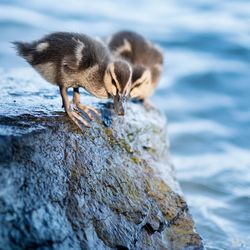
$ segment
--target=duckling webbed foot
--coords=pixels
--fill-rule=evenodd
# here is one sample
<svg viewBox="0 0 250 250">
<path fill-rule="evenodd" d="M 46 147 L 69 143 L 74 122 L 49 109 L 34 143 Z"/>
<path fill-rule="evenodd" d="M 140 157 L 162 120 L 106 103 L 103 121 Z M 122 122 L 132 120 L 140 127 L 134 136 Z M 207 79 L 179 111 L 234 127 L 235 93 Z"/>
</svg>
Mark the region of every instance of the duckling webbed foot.
<svg viewBox="0 0 250 250">
<path fill-rule="evenodd" d="M 82 130 L 82 128 L 80 124 L 80 122 L 86 127 L 90 127 L 89 123 L 81 116 L 71 109 L 71 108 L 67 93 L 67 88 L 63 87 L 60 87 L 60 92 L 62 97 L 63 105 L 64 108 L 66 112 L 73 122 Z"/>
<path fill-rule="evenodd" d="M 80 97 L 79 88 L 74 88 L 73 97 L 73 102 L 77 108 L 78 108 L 84 112 L 89 118 L 91 120 L 95 119 L 94 118 L 93 113 L 99 116 L 100 114 L 100 112 L 94 108 L 89 106 L 86 106 L 80 103 Z"/>
<path fill-rule="evenodd" d="M 82 130 L 82 128 L 79 122 L 80 121 L 84 126 L 89 128 L 90 126 L 90 124 L 81 116 L 74 111 L 71 110 L 71 108 L 67 109 L 65 109 L 65 110 L 68 115 L 81 130 Z"/>
<path fill-rule="evenodd" d="M 91 120 L 95 119 L 94 118 L 93 113 L 97 115 L 101 115 L 100 114 L 95 108 L 87 106 L 82 105 L 81 103 L 76 103 L 78 104 L 75 104 L 77 108 L 81 109 L 84 113 L 86 113 Z"/>
</svg>

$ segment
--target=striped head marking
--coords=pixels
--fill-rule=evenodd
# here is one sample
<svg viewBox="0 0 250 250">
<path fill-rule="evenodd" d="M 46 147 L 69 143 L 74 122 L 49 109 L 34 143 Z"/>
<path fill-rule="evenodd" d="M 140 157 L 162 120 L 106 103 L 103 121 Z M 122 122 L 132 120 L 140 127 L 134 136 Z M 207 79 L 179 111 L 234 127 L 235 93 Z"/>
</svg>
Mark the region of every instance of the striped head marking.
<svg viewBox="0 0 250 250">
<path fill-rule="evenodd" d="M 104 82 L 106 89 L 111 96 L 114 96 L 118 94 L 122 96 L 128 96 L 130 91 L 131 85 L 132 70 L 130 65 L 127 62 L 123 61 L 116 61 L 109 64 L 106 70 L 104 78 Z"/>
<path fill-rule="evenodd" d="M 118 115 L 124 115 L 125 109 L 125 105 L 130 92 L 131 85 L 132 71 L 131 67 L 127 62 L 118 60 L 120 61 L 115 61 L 109 64 L 107 68 L 105 73 L 104 80 L 105 87 L 107 91 L 110 95 L 114 97 L 114 100 L 115 110 Z"/>
<path fill-rule="evenodd" d="M 151 83 L 151 75 L 150 71 L 146 68 L 142 66 L 138 65 L 137 65 L 133 67 L 132 84 L 130 92 L 130 97 L 135 98 L 147 95 L 146 93 L 149 91 Z"/>
</svg>

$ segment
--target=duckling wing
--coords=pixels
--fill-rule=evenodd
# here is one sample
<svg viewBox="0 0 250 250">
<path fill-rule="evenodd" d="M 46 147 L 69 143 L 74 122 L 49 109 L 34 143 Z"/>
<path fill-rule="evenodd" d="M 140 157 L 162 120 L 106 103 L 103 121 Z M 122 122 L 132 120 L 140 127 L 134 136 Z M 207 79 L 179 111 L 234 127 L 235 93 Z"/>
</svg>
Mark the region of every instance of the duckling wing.
<svg viewBox="0 0 250 250">
<path fill-rule="evenodd" d="M 114 34 L 109 43 L 109 47 L 114 54 L 120 56 L 129 61 L 133 64 L 137 64 L 145 66 L 150 68 L 154 67 L 154 65 L 158 64 L 163 65 L 163 60 L 162 53 L 154 45 L 147 41 L 144 37 L 139 34 L 135 32 L 129 31 L 121 31 Z"/>
<path fill-rule="evenodd" d="M 124 31 L 120 31 L 122 32 L 118 32 L 112 36 L 108 44 L 109 48 L 115 56 L 121 57 L 124 59 L 125 59 L 131 63 L 134 63 L 134 51 L 133 34 L 132 32 Z"/>
</svg>

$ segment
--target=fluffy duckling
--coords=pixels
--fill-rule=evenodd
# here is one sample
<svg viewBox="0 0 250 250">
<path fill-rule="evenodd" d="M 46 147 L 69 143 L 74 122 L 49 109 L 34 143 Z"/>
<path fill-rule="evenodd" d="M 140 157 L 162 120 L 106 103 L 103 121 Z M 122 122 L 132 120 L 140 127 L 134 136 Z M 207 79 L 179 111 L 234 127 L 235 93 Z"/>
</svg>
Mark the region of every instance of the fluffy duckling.
<svg viewBox="0 0 250 250">
<path fill-rule="evenodd" d="M 71 108 L 67 93 L 68 88 L 73 88 L 73 102 L 76 107 L 84 111 L 92 121 L 93 117 L 92 112 L 98 113 L 95 109 L 81 104 L 80 101 L 79 87 L 83 87 L 86 91 L 99 98 L 106 98 L 113 97 L 115 110 L 118 115 L 124 115 L 127 98 L 129 95 L 131 85 L 132 69 L 127 61 L 119 59 L 113 60 L 107 47 L 101 42 L 86 35 L 75 33 L 57 32 L 48 35 L 39 40 L 30 43 L 14 42 L 19 55 L 25 59 L 35 70 L 39 72 L 42 77 L 51 83 L 59 86 L 64 109 L 71 119 L 81 128 L 79 121 L 89 128 L 89 122 L 73 110 Z"/>
<path fill-rule="evenodd" d="M 154 91 L 156 87 L 160 77 L 162 71 L 163 63 L 163 55 L 161 51 L 154 45 L 148 41 L 143 37 L 137 33 L 130 31 L 121 31 L 114 34 L 111 38 L 108 43 L 109 49 L 113 52 L 114 57 L 119 58 L 125 59 L 132 64 L 133 68 L 132 79 L 132 84 L 130 93 L 130 97 L 145 101 L 143 102 L 147 104 L 147 99 Z"/>
</svg>

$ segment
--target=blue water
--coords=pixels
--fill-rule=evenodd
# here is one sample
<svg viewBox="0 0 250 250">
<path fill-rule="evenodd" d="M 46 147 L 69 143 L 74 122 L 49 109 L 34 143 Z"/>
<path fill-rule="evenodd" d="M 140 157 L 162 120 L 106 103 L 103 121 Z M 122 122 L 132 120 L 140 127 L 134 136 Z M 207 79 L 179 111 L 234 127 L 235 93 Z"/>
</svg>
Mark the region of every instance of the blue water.
<svg viewBox="0 0 250 250">
<path fill-rule="evenodd" d="M 7 1 L 0 0 L 0 67 L 5 68 L 27 67 L 23 60 L 17 58 L 8 41 L 19 40 L 29 41 L 49 32 L 58 30 L 83 32 L 92 35 L 104 36 L 120 29 L 134 29 L 162 46 L 165 54 L 165 64 L 164 73 L 158 89 L 152 99 L 155 105 L 165 112 L 169 121 L 169 132 L 172 150 L 172 157 L 177 170 L 179 180 L 188 202 L 199 232 L 203 238 L 207 249 L 227 249 L 243 250 L 250 249 L 250 111 L 250 1 L 245 0 L 191 0 L 187 1 L 171 0 L 106 1 L 83 1 L 77 0 L 69 1 L 63 0 L 59 1 L 39 0 L 25 1 L 23 0 Z"/>
</svg>

